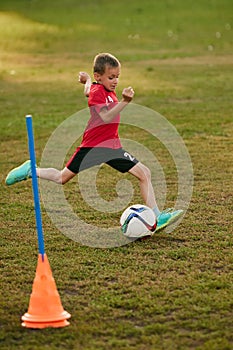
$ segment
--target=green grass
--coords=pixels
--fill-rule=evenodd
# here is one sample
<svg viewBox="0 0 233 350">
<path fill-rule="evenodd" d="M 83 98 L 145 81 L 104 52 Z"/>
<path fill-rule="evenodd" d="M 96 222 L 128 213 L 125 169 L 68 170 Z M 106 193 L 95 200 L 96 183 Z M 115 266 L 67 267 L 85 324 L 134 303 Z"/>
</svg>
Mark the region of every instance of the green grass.
<svg viewBox="0 0 233 350">
<path fill-rule="evenodd" d="M 1 183 L 0 242 L 1 250 L 0 347 L 4 350 L 76 349 L 91 350 L 158 350 L 162 349 L 175 350 L 229 350 L 233 348 L 232 245 L 232 176 L 233 170 L 232 61 L 232 2 L 227 0 L 197 1 L 121 1 L 57 1 L 53 4 L 47 1 L 2 1 L 0 5 L 0 93 Z M 122 73 L 118 90 L 118 97 L 123 87 L 130 85 L 136 90 L 134 102 L 155 110 L 165 116 L 177 129 L 189 150 L 194 170 L 193 196 L 187 213 L 182 222 L 172 234 L 162 232 L 151 239 L 112 249 L 101 249 L 86 247 L 72 241 L 57 230 L 42 205 L 42 212 L 46 250 L 63 306 L 72 316 L 69 327 L 58 329 L 31 330 L 22 328 L 20 318 L 27 310 L 37 262 L 37 242 L 32 194 L 30 181 L 7 188 L 4 182 L 8 171 L 28 158 L 26 127 L 24 117 L 28 112 L 33 115 L 37 160 L 41 158 L 43 150 L 52 132 L 69 116 L 86 107 L 86 101 L 82 94 L 82 87 L 77 84 L 76 74 L 82 69 L 90 72 L 94 55 L 102 51 L 110 51 L 122 60 Z M 143 131 L 122 126 L 120 135 L 138 140 L 154 153 L 162 166 L 166 176 L 167 188 L 166 206 L 172 206 L 176 197 L 176 173 L 172 159 L 166 150 Z M 74 210 L 93 225 L 104 227 L 118 224 L 120 214 L 100 214 L 91 208 L 80 198 L 76 180 L 65 186 L 66 195 Z M 115 187 L 122 175 L 104 167 L 98 179 L 98 189 L 103 198 L 110 200 L 116 196 Z M 136 181 L 125 175 L 123 177 L 131 180 L 135 189 L 133 203 L 141 201 Z"/>
</svg>

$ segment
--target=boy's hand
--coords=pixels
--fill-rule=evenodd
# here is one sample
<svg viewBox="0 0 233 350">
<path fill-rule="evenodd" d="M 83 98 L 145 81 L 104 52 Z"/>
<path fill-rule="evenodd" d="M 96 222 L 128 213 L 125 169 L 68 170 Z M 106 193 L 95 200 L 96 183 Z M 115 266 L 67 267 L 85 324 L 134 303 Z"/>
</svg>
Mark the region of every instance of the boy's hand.
<svg viewBox="0 0 233 350">
<path fill-rule="evenodd" d="M 134 93 L 134 91 L 132 87 L 128 87 L 128 88 L 123 89 L 122 95 L 124 103 L 125 102 L 129 102 L 133 99 Z"/>
<path fill-rule="evenodd" d="M 84 72 L 79 72 L 79 74 L 78 78 L 79 82 L 85 85 L 84 88 L 84 94 L 87 98 L 89 96 L 91 84 L 91 78 L 88 73 Z"/>
<path fill-rule="evenodd" d="M 83 84 L 87 84 L 85 83 L 89 80 L 91 80 L 91 79 L 88 73 L 84 72 L 79 72 L 78 81 Z"/>
</svg>

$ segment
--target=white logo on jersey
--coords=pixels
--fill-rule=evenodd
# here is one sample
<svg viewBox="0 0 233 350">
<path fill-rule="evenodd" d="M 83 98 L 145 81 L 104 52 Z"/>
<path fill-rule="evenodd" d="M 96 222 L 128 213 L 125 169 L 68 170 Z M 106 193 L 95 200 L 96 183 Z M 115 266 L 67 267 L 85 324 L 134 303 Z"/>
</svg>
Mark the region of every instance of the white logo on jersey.
<svg viewBox="0 0 233 350">
<path fill-rule="evenodd" d="M 126 157 L 127 159 L 127 157 L 132 161 L 135 159 L 132 155 L 127 152 L 124 152 L 124 157 Z"/>
<path fill-rule="evenodd" d="M 110 102 L 110 103 L 114 102 L 111 96 L 107 96 L 108 102 Z"/>
</svg>

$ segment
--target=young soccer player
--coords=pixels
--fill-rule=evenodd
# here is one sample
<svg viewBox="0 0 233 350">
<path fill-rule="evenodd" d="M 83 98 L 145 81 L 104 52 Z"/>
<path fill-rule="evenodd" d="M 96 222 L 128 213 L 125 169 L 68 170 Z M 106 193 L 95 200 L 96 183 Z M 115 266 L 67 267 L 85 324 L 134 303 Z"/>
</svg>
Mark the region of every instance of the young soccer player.
<svg viewBox="0 0 233 350">
<path fill-rule="evenodd" d="M 151 174 L 149 169 L 132 155 L 123 149 L 118 134 L 118 128 L 120 121 L 120 112 L 130 103 L 134 96 L 134 91 L 132 87 L 128 87 L 123 89 L 121 102 L 118 101 L 115 91 L 119 80 L 121 65 L 117 58 L 108 53 L 102 53 L 95 56 L 93 67 L 95 82 L 92 83 L 89 75 L 85 72 L 79 72 L 79 79 L 80 83 L 84 84 L 84 93 L 88 98 L 88 105 L 90 109 L 90 118 L 84 132 L 81 144 L 66 165 L 62 171 L 52 168 L 36 168 L 38 178 L 49 180 L 60 184 L 64 184 L 70 180 L 78 173 L 95 165 L 99 165 L 105 163 L 117 170 L 123 173 L 128 172 L 138 178 L 142 197 L 146 205 L 153 209 L 157 218 L 157 226 L 156 231 L 162 229 L 176 220 L 182 215 L 183 211 L 179 210 L 174 211 L 170 210 L 160 211 L 157 205 L 151 181 Z M 27 179 L 31 177 L 31 162 L 28 160 L 20 166 L 10 171 L 6 179 L 6 184 L 11 185 Z"/>
</svg>

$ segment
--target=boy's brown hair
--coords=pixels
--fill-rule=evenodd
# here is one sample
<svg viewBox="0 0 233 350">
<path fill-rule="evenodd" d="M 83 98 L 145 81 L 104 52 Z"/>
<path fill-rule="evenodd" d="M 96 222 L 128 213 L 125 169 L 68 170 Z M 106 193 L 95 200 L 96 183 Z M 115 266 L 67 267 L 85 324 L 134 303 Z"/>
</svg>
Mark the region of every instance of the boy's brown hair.
<svg viewBox="0 0 233 350">
<path fill-rule="evenodd" d="M 93 71 L 100 74 L 100 75 L 104 74 L 106 67 L 107 66 L 114 67 L 112 68 L 119 67 L 120 65 L 120 63 L 118 59 L 112 55 L 108 53 L 101 53 L 97 55 L 94 60 Z"/>
</svg>

